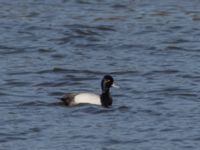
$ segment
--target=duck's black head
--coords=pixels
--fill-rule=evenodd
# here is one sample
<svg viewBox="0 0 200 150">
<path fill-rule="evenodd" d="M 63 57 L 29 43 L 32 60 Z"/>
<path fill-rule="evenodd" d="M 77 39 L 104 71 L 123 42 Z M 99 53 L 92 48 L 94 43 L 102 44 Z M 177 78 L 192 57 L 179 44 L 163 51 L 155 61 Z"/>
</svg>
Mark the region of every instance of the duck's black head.
<svg viewBox="0 0 200 150">
<path fill-rule="evenodd" d="M 101 83 L 101 87 L 103 92 L 109 92 L 110 87 L 113 85 L 114 80 L 112 76 L 110 75 L 105 75 L 102 80 Z"/>
</svg>

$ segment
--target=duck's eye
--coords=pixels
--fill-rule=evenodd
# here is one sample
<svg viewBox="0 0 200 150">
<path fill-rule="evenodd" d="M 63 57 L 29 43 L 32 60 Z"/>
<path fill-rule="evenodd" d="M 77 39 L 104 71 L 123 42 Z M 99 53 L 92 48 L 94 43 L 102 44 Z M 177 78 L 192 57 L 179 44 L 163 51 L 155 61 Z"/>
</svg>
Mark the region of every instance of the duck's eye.
<svg viewBox="0 0 200 150">
<path fill-rule="evenodd" d="M 105 82 L 106 83 L 110 82 L 110 80 L 108 79 L 106 79 Z"/>
</svg>

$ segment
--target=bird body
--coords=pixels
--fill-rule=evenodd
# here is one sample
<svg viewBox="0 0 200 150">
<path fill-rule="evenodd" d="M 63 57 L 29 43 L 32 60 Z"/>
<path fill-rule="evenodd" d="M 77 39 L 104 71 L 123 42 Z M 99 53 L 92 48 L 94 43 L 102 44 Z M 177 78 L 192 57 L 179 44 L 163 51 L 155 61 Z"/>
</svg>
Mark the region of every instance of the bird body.
<svg viewBox="0 0 200 150">
<path fill-rule="evenodd" d="M 72 106 L 80 104 L 85 104 L 83 103 L 98 105 L 102 105 L 104 107 L 108 107 L 112 105 L 112 98 L 110 94 L 110 88 L 113 84 L 114 80 L 113 80 L 112 76 L 108 75 L 105 75 L 101 82 L 101 85 L 102 93 L 99 95 L 92 93 L 68 93 L 64 95 L 61 99 L 64 103 L 65 105 Z"/>
</svg>

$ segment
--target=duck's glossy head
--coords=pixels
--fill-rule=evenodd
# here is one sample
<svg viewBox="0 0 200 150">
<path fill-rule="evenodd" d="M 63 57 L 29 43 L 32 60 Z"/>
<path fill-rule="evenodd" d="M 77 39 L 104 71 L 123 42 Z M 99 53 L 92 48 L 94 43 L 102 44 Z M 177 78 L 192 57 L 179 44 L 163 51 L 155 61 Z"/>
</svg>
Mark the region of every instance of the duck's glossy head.
<svg viewBox="0 0 200 150">
<path fill-rule="evenodd" d="M 105 75 L 102 80 L 101 83 L 102 92 L 103 91 L 108 91 L 111 86 L 113 85 L 114 81 L 113 77 L 110 75 Z"/>
</svg>

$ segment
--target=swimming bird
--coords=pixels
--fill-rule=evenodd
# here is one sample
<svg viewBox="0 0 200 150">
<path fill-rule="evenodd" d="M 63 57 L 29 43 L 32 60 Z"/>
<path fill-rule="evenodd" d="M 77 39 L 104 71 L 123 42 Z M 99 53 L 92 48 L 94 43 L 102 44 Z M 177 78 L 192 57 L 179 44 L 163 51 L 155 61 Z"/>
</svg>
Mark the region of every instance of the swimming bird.
<svg viewBox="0 0 200 150">
<path fill-rule="evenodd" d="M 91 104 L 100 105 L 104 107 L 108 107 L 112 105 L 112 98 L 110 94 L 110 88 L 113 87 L 119 87 L 114 84 L 114 80 L 112 76 L 110 75 L 105 75 L 102 80 L 101 83 L 101 87 L 102 93 L 99 95 L 92 93 L 68 93 L 64 95 L 61 99 L 65 105 L 70 106 L 72 106 L 80 104 Z"/>
</svg>

